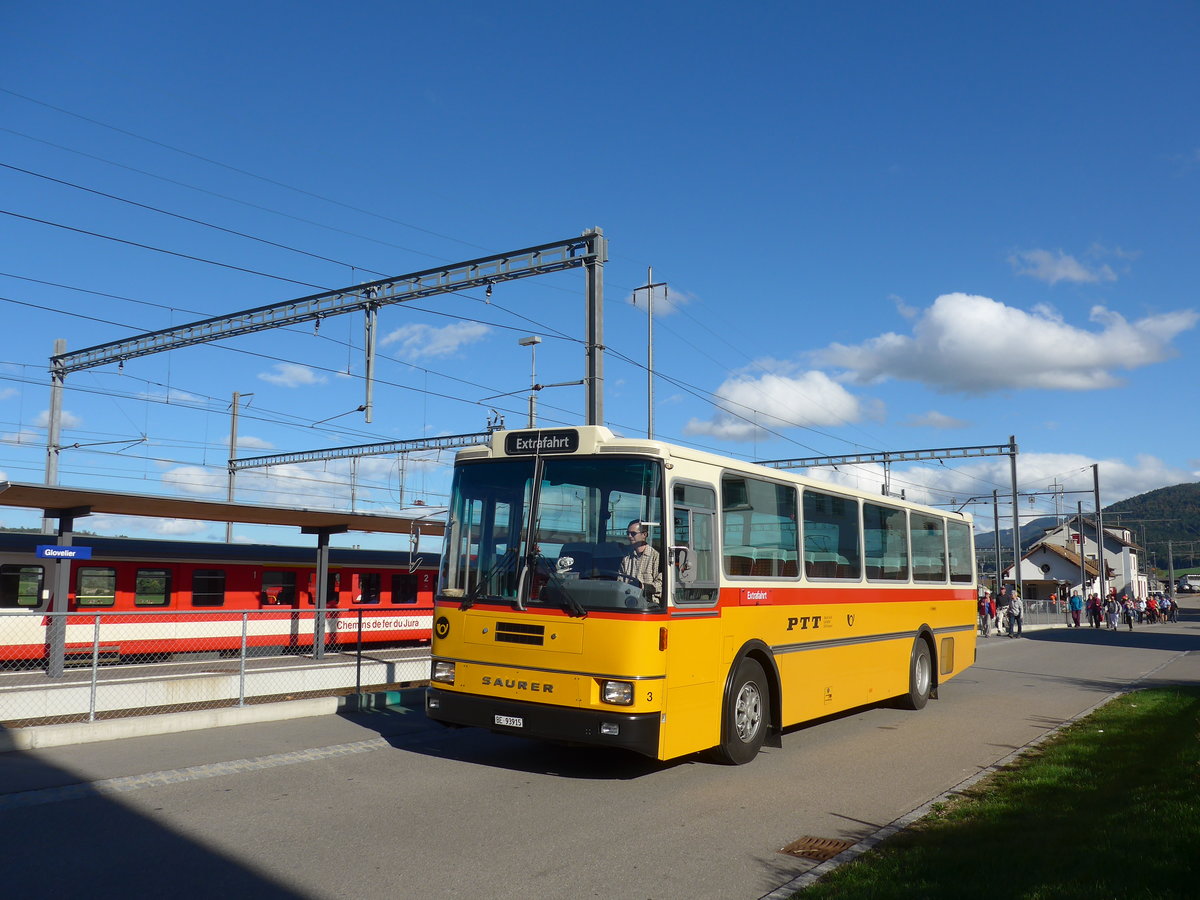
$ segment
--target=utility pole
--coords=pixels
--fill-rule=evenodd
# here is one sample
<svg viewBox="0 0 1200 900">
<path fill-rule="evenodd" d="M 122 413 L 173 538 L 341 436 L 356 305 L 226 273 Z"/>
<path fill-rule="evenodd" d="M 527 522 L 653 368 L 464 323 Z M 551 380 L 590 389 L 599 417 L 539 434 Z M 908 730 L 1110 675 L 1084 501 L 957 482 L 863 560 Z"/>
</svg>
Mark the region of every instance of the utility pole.
<svg viewBox="0 0 1200 900">
<path fill-rule="evenodd" d="M 1081 593 L 1086 601 L 1087 595 L 1086 560 L 1084 553 L 1083 512 L 1083 501 L 1077 501 L 1078 548 L 1080 563 Z"/>
<path fill-rule="evenodd" d="M 1098 464 L 1093 464 L 1094 488 L 1094 501 L 1096 512 L 1096 520 L 1098 552 L 1097 552 L 1099 572 L 1099 591 L 1101 602 L 1105 602 L 1106 594 L 1106 569 L 1104 555 L 1104 541 L 1103 514 L 1101 506 L 1098 468 Z"/>
<path fill-rule="evenodd" d="M 1019 518 L 1017 480 L 1017 447 L 1015 436 L 1010 436 L 1009 448 L 1011 479 L 1013 526 L 1014 562 L 1014 588 L 1018 596 L 1023 597 L 1023 585 L 1020 568 L 1021 560 L 1021 540 Z"/>
<path fill-rule="evenodd" d="M 536 379 L 536 347 L 542 340 L 540 336 L 533 335 L 519 338 L 518 345 L 530 347 L 531 353 L 531 372 L 530 393 L 528 403 L 528 428 L 532 429 L 536 427 L 536 395 L 539 390 Z"/>
<path fill-rule="evenodd" d="M 61 438 L 62 400 L 65 374 L 60 366 L 53 366 L 50 402 L 45 473 L 45 484 L 50 485 L 58 485 L 58 461 L 61 448 Z M 44 517 L 42 521 L 42 533 L 47 534 L 55 533 L 56 528 L 54 521 L 49 517 Z M 66 353 L 66 339 L 55 339 L 54 352 L 56 357 Z"/>
<path fill-rule="evenodd" d="M 1001 554 L 999 531 L 998 494 L 998 490 L 994 489 L 993 494 L 994 547 L 996 560 L 996 582 L 994 586 L 994 596 L 998 599 L 1002 585 Z"/>
<path fill-rule="evenodd" d="M 232 396 L 231 429 L 229 443 L 229 459 L 234 460 L 237 455 L 237 448 L 239 408 L 240 397 L 252 397 L 254 393 L 242 394 L 235 391 Z M 233 465 L 228 465 L 227 498 L 228 502 L 233 503 L 235 494 L 235 480 L 236 470 Z M 233 521 L 226 523 L 225 543 L 232 543 L 233 535 Z"/>
<path fill-rule="evenodd" d="M 654 289 L 658 287 L 667 287 L 666 283 L 652 283 L 652 267 L 647 268 L 647 282 L 644 286 L 634 289 L 635 302 L 638 290 L 645 290 L 647 294 L 648 336 L 647 355 L 647 439 L 653 439 L 654 433 L 654 402 L 653 398 L 654 384 L 653 343 L 653 299 Z"/>
</svg>

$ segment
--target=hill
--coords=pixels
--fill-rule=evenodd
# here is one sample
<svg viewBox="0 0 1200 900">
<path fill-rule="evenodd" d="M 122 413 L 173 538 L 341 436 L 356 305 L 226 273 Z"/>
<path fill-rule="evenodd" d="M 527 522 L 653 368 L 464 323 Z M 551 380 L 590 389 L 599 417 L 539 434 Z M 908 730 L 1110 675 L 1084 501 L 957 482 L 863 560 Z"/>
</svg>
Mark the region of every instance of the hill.
<svg viewBox="0 0 1200 900">
<path fill-rule="evenodd" d="M 1164 568 L 1167 564 L 1169 541 L 1172 545 L 1175 568 L 1195 566 L 1200 558 L 1200 482 L 1190 482 L 1154 490 L 1110 505 L 1104 509 L 1105 525 L 1116 525 L 1130 529 L 1135 542 L 1144 547 L 1157 565 Z"/>
<path fill-rule="evenodd" d="M 1168 563 L 1168 546 L 1173 551 L 1175 570 L 1189 569 L 1200 565 L 1200 482 L 1190 482 L 1158 489 L 1117 502 L 1104 508 L 1105 527 L 1124 527 L 1131 532 L 1133 542 L 1146 550 L 1152 562 L 1164 570 Z M 1043 517 L 1021 525 L 1021 542 L 1023 551 L 1055 525 L 1054 517 Z M 994 547 L 993 534 L 985 533 L 977 536 L 976 549 L 991 551 Z M 1002 528 L 1000 534 L 1001 546 L 1006 549 L 1011 547 L 1011 528 Z M 985 528 L 991 518 L 977 519 L 977 526 Z M 1093 512 L 1085 509 L 1084 516 L 1091 519 Z"/>
</svg>

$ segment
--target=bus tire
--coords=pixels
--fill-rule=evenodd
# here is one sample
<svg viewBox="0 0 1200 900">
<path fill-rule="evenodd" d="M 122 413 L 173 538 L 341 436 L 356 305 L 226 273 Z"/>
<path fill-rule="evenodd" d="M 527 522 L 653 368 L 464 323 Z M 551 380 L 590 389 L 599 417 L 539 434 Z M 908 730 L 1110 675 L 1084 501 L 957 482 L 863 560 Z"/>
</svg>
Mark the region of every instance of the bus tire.
<svg viewBox="0 0 1200 900">
<path fill-rule="evenodd" d="M 752 760 L 762 747 L 769 725 L 769 690 L 765 674 L 760 664 L 753 659 L 743 658 L 738 665 L 723 703 L 721 743 L 715 750 L 715 757 L 724 764 L 741 765 Z"/>
<path fill-rule="evenodd" d="M 899 705 L 903 708 L 911 710 L 919 710 L 925 707 L 932 691 L 932 659 L 928 644 L 921 638 L 916 638 L 910 657 L 909 674 L 909 691 L 899 698 Z"/>
</svg>

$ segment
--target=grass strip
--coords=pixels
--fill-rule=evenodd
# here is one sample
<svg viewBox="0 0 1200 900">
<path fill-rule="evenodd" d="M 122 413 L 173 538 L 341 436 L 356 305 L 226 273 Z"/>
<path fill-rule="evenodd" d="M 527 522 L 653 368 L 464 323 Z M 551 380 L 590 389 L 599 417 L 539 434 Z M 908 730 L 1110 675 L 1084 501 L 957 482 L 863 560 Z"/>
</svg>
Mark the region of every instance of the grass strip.
<svg viewBox="0 0 1200 900">
<path fill-rule="evenodd" d="M 1200 897 L 1200 687 L 1182 686 L 1144 690 L 1121 696 L 941 806 L 912 827 L 796 895 L 804 900 L 828 897 L 913 898 L 1078 898 L 1083 899 Z"/>
</svg>

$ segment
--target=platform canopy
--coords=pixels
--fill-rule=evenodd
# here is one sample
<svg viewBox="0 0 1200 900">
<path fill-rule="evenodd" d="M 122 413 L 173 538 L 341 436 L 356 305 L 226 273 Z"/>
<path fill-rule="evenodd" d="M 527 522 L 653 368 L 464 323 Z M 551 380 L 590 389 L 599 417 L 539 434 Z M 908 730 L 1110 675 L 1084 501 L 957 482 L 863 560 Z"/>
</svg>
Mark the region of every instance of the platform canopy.
<svg viewBox="0 0 1200 900">
<path fill-rule="evenodd" d="M 110 514 L 165 519 L 181 519 L 300 527 L 305 533 L 349 531 L 439 536 L 444 533 L 444 522 L 433 519 L 358 513 L 349 511 L 293 508 L 136 494 L 48 485 L 0 482 L 0 506 L 40 509 L 50 518 L 62 515 Z"/>
</svg>

